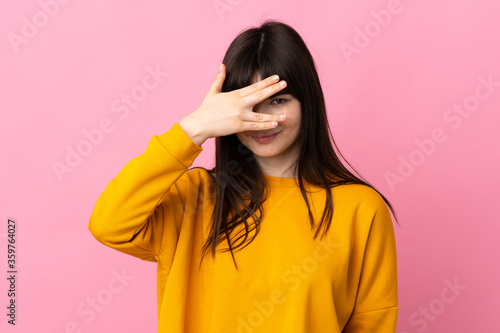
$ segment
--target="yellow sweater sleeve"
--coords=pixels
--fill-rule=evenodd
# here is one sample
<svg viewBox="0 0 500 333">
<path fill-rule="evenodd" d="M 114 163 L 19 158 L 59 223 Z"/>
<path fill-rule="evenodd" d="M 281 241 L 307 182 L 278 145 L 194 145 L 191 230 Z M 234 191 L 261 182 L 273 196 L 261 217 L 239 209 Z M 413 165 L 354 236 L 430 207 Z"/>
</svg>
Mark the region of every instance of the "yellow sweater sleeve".
<svg viewBox="0 0 500 333">
<path fill-rule="evenodd" d="M 186 134 L 176 122 L 172 128 L 160 136 L 153 136 L 150 141 L 145 152 L 128 162 L 114 179 L 110 181 L 99 197 L 90 218 L 88 227 L 93 236 L 101 243 L 112 248 L 144 260 L 157 262 L 160 251 L 170 251 L 173 257 L 177 241 L 179 226 L 173 219 L 178 216 L 182 217 L 186 194 L 185 182 L 178 181 L 199 154 L 204 149 L 195 144 Z"/>
<path fill-rule="evenodd" d="M 397 259 L 396 254 L 396 247 L 394 231 L 389 211 L 382 198 L 377 195 L 378 200 L 374 201 L 375 205 L 369 208 L 374 210 L 373 217 L 365 244 L 361 270 L 354 308 L 350 317 L 342 333 L 359 333 L 363 332 L 378 333 L 396 333 L 396 328 L 398 309 Z"/>
</svg>

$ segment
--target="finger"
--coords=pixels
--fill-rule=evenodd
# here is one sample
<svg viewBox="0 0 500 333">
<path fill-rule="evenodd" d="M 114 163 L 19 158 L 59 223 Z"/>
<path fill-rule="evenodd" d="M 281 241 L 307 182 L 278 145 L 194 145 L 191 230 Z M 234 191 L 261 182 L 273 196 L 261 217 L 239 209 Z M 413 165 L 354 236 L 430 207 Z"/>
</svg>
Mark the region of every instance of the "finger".
<svg viewBox="0 0 500 333">
<path fill-rule="evenodd" d="M 244 101 L 247 106 L 254 106 L 265 100 L 271 96 L 282 90 L 286 87 L 287 83 L 283 80 L 282 82 L 276 83 L 261 90 L 259 90 L 248 96 L 244 98 Z"/>
<path fill-rule="evenodd" d="M 279 81 L 279 76 L 277 75 L 273 75 L 262 80 L 245 87 L 236 90 L 236 92 L 237 90 L 240 97 L 245 97 L 263 89 Z"/>
<path fill-rule="evenodd" d="M 267 121 L 265 122 L 243 122 L 243 127 L 242 132 L 247 131 L 251 131 L 266 130 L 274 128 L 278 125 L 276 121 Z"/>
<path fill-rule="evenodd" d="M 286 114 L 271 114 L 259 113 L 248 110 L 248 111 L 243 112 L 240 117 L 243 121 L 252 122 L 271 122 L 276 121 L 274 122 L 282 121 L 286 119 Z"/>
<path fill-rule="evenodd" d="M 225 80 L 226 69 L 224 64 L 220 63 L 220 69 L 215 78 L 208 92 L 208 94 L 217 94 L 221 92 L 224 80 Z"/>
</svg>

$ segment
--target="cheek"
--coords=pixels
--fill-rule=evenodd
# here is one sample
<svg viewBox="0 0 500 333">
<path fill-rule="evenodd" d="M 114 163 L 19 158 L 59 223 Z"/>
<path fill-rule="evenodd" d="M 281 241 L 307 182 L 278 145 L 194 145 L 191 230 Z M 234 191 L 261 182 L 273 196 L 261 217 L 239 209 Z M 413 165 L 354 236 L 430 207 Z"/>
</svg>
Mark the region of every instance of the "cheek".
<svg viewBox="0 0 500 333">
<path fill-rule="evenodd" d="M 293 132 L 301 130 L 300 129 L 300 123 L 301 125 L 300 119 L 300 115 L 296 116 L 297 115 L 291 115 L 287 117 L 287 119 L 283 122 L 282 122 L 281 126 L 289 132 Z"/>
<path fill-rule="evenodd" d="M 300 129 L 301 125 L 300 119 L 291 119 L 291 121 L 284 126 L 286 135 L 286 140 L 291 141 L 295 141 L 300 135 L 301 127 Z"/>
<path fill-rule="evenodd" d="M 241 132 L 237 132 L 239 133 L 236 133 L 237 138 L 242 142 L 243 142 L 243 141 L 246 137 L 245 133 Z"/>
<path fill-rule="evenodd" d="M 282 126 L 286 128 L 287 127 L 293 128 L 300 125 L 301 119 L 301 111 L 300 107 L 294 105 L 287 108 L 286 108 L 284 112 L 287 113 L 287 117 L 285 121 L 278 123 L 283 125 Z"/>
<path fill-rule="evenodd" d="M 237 133 L 237 136 L 240 142 L 248 148 L 249 144 L 251 144 L 251 138 L 246 135 L 241 133 Z"/>
</svg>

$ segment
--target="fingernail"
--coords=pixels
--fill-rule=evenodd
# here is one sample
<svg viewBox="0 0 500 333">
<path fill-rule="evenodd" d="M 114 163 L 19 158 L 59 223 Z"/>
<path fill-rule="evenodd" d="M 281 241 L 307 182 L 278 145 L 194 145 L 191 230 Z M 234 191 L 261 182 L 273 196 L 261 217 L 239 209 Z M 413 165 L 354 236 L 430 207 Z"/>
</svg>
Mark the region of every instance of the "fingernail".
<svg viewBox="0 0 500 333">
<path fill-rule="evenodd" d="M 275 81 L 279 80 L 279 76 L 278 75 L 274 75 L 272 78 L 273 81 Z"/>
<path fill-rule="evenodd" d="M 280 114 L 279 117 L 280 120 L 285 120 L 286 118 L 286 114 Z"/>
<path fill-rule="evenodd" d="M 286 82 L 284 81 L 282 81 L 278 84 L 281 86 L 285 86 L 286 84 Z"/>
</svg>

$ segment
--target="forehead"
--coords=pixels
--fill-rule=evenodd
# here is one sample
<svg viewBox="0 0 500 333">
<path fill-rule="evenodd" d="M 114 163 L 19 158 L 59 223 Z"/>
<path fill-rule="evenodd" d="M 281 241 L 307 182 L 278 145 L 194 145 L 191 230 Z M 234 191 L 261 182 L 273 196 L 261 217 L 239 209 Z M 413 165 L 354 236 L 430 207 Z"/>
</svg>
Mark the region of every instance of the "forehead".
<svg viewBox="0 0 500 333">
<path fill-rule="evenodd" d="M 257 72 L 253 74 L 251 78 L 251 83 L 254 83 L 258 81 L 262 80 L 261 75 L 259 72 Z"/>
</svg>

